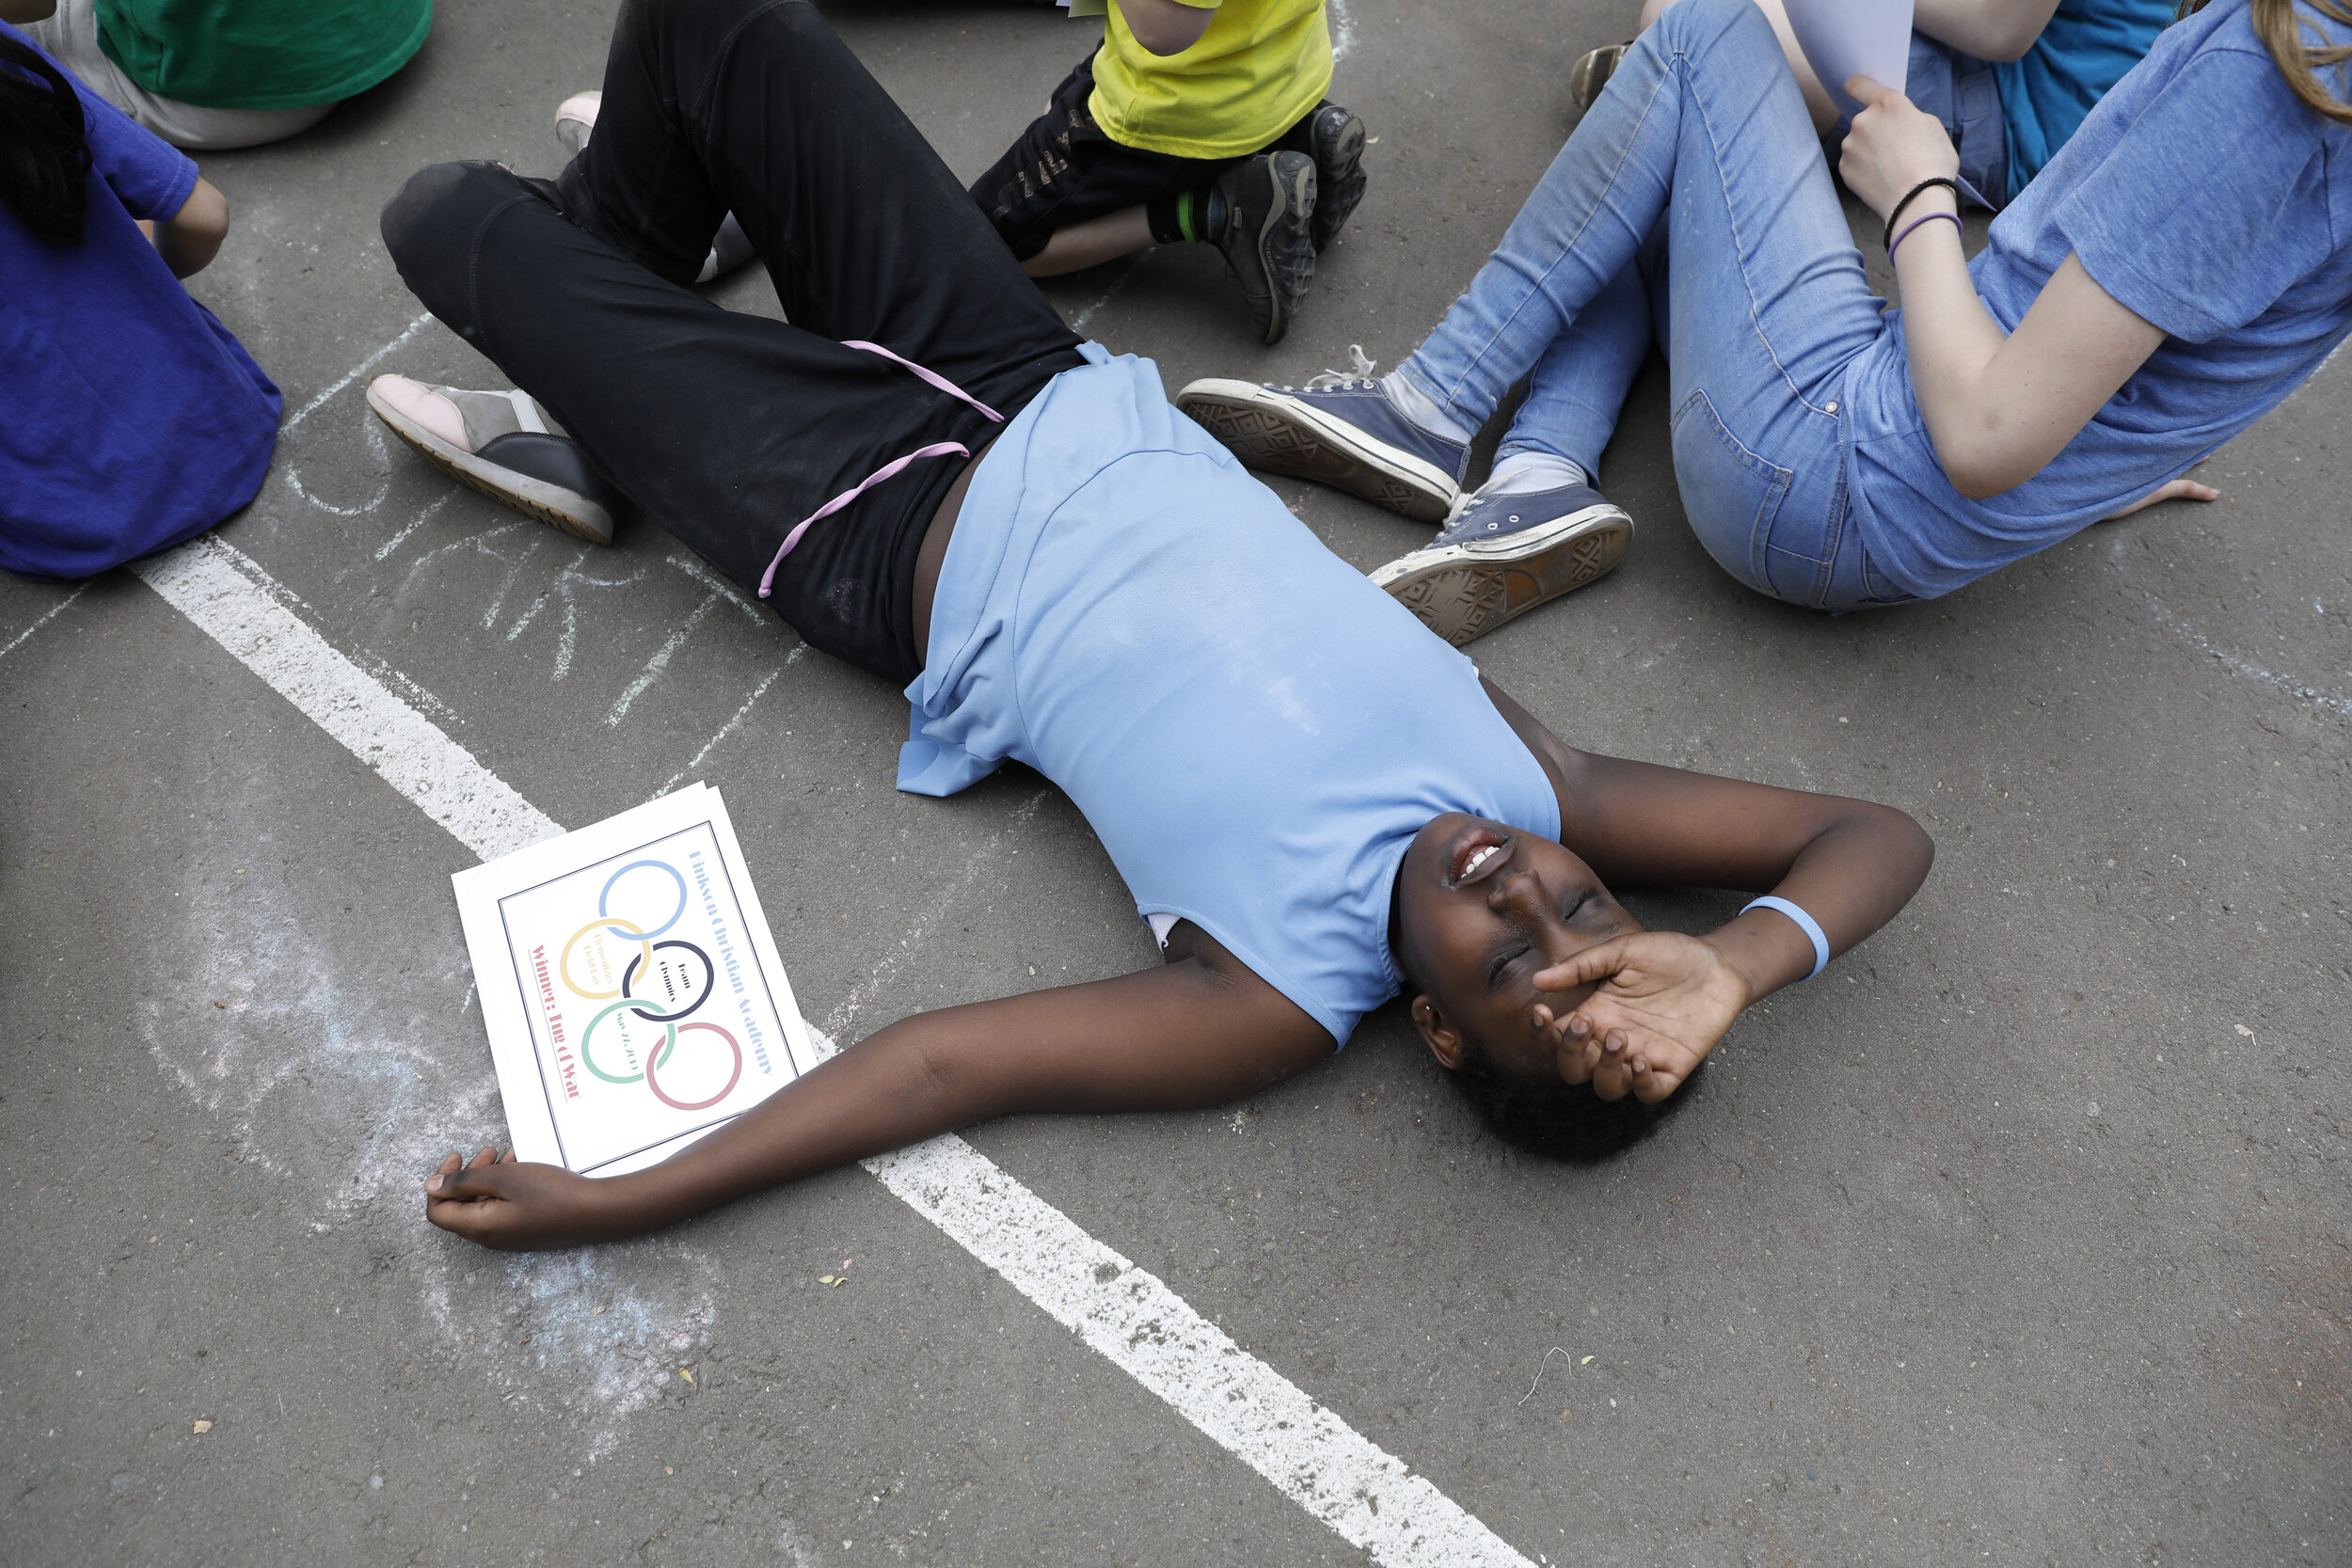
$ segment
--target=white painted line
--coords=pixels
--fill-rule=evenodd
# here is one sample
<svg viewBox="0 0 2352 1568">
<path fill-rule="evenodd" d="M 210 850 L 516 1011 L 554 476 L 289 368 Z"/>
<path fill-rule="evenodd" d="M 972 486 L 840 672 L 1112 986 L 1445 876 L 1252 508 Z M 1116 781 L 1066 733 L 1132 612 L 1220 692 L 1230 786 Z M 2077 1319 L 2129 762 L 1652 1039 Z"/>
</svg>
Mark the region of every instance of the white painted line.
<svg viewBox="0 0 2352 1568">
<path fill-rule="evenodd" d="M 280 427 L 280 436 L 290 432 L 314 412 L 394 351 L 413 339 L 434 318 L 429 311 L 416 317 L 404 331 L 362 360 L 342 377 L 314 397 L 296 413 L 284 420 Z"/>
<path fill-rule="evenodd" d="M 957 1136 L 947 1135 L 864 1164 L 894 1193 L 1059 1322 L 1333 1530 L 1389 1568 L 1533 1568 L 1525 1559 L 1438 1489 L 1240 1347 L 1152 1275 L 1098 1242 Z"/>
<path fill-rule="evenodd" d="M 168 553 L 133 564 L 132 571 L 414 803 L 485 860 L 560 833 L 561 828 L 499 779 L 436 725 L 332 646 L 260 583 L 267 576 L 230 546 L 207 534 Z"/>
<path fill-rule="evenodd" d="M 88 584 L 85 583 L 54 606 L 0 649 L 0 657 L 5 657 L 62 612 L 87 592 Z"/>
</svg>

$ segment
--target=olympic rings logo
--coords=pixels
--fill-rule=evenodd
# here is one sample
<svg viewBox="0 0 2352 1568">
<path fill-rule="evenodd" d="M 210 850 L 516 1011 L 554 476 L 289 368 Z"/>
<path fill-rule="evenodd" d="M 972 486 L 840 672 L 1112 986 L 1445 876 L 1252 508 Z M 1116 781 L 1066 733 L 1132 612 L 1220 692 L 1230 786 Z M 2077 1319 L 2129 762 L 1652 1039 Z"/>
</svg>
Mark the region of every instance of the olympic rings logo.
<svg viewBox="0 0 2352 1568">
<path fill-rule="evenodd" d="M 717 971 L 704 949 L 681 939 L 659 940 L 683 917 L 688 904 L 687 881 L 675 866 L 657 860 L 636 860 L 610 876 L 598 897 L 598 917 L 579 928 L 564 944 L 556 970 L 566 989 L 586 1000 L 606 1002 L 579 1037 L 580 1057 L 593 1074 L 605 1082 L 624 1085 L 643 1082 L 657 1100 L 675 1110 L 691 1112 L 708 1108 L 726 1098 L 739 1080 L 743 1064 L 742 1047 L 729 1032 L 707 1021 L 686 1022 L 710 998 Z M 670 1066 L 684 1035 L 705 1033 L 723 1043 L 733 1062 L 723 1085 L 705 1100 L 680 1100 L 663 1088 L 658 1074 Z M 661 872 L 674 886 L 675 904 L 666 917 L 651 927 L 614 911 L 614 891 L 632 872 Z M 598 1029 L 618 1014 L 619 1022 L 609 1032 L 634 1072 L 615 1073 L 598 1063 L 594 1053 Z M 637 1047 L 629 1038 L 630 1020 L 661 1028 L 661 1042 L 640 1062 Z M 634 950 L 616 977 L 612 972 L 612 945 Z M 644 878 L 624 889 L 624 902 L 634 910 Z M 639 987 L 658 987 L 668 994 L 655 997 Z M 575 950 L 586 975 L 575 976 Z M 676 1005 L 686 992 L 693 992 L 691 1000 Z"/>
</svg>

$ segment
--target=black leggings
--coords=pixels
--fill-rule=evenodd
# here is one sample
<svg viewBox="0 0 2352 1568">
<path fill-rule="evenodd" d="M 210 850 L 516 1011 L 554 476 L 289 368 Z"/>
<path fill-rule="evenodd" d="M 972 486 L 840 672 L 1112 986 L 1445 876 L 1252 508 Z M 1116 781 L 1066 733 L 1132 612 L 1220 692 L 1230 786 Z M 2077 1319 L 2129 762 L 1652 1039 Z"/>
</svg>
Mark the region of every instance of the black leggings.
<svg viewBox="0 0 2352 1568">
<path fill-rule="evenodd" d="M 884 357 L 843 345 L 867 340 L 940 374 L 1009 420 L 1053 375 L 1082 363 L 1076 337 L 1022 272 L 969 196 L 872 77 L 805 0 L 627 0 L 612 40 L 597 125 L 587 149 L 551 183 L 483 163 L 436 165 L 413 176 L 383 214 L 383 236 L 403 278 L 428 309 L 550 410 L 618 487 L 747 593 L 754 593 L 792 527 L 893 460 L 941 441 L 978 450 L 1001 427 Z M 902 684 L 923 667 L 913 633 L 913 578 L 924 530 L 965 462 L 953 454 L 917 461 L 810 529 L 776 572 L 770 602 L 810 643 Z M 689 291 L 723 214 L 732 210 L 768 268 L 791 324 L 724 310 Z"/>
</svg>

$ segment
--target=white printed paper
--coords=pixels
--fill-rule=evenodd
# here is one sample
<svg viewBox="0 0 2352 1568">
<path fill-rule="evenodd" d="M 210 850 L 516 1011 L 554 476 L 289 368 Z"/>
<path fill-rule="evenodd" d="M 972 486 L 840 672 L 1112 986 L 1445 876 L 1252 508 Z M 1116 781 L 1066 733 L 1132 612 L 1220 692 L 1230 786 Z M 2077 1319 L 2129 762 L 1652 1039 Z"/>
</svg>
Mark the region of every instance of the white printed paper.
<svg viewBox="0 0 2352 1568">
<path fill-rule="evenodd" d="M 595 1176 L 616 1176 L 655 1163 L 764 1100 L 816 1061 L 720 794 L 699 784 L 587 828 L 531 847 L 453 877 L 516 1154 Z"/>
<path fill-rule="evenodd" d="M 1784 0 L 1787 14 L 1803 54 L 1843 117 L 1851 118 L 1863 106 L 1845 92 L 1843 84 L 1853 75 L 1863 75 L 1898 91 L 1905 91 L 1914 10 L 1913 0 Z"/>
</svg>

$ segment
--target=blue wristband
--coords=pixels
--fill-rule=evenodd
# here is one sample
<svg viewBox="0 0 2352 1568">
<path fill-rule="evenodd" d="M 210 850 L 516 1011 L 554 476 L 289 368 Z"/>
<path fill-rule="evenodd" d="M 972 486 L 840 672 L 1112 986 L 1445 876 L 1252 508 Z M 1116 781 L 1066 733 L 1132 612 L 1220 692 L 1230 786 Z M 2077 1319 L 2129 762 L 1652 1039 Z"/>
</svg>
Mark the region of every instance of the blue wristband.
<svg viewBox="0 0 2352 1568">
<path fill-rule="evenodd" d="M 1815 966 L 1805 978 L 1809 979 L 1819 974 L 1830 960 L 1831 949 L 1825 934 L 1811 915 L 1792 901 L 1774 895 L 1766 895 L 1754 900 L 1740 911 L 1743 914 L 1751 910 L 1765 908 L 1779 911 L 1793 921 L 1810 939 L 1816 957 Z"/>
</svg>

